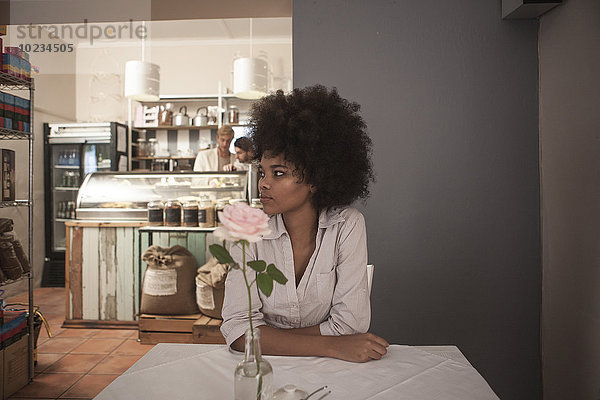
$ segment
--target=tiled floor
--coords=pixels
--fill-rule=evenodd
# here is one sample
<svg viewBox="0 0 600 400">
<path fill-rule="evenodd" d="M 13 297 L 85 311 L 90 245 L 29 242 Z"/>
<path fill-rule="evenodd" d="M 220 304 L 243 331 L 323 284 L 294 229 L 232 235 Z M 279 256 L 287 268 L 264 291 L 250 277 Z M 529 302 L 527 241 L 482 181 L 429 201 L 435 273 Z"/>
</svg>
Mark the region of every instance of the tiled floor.
<svg viewBox="0 0 600 400">
<path fill-rule="evenodd" d="M 33 381 L 8 399 L 91 399 L 153 347 L 152 345 L 143 345 L 137 342 L 137 330 L 91 329 L 61 328 L 65 315 L 65 288 L 39 288 L 34 291 L 34 301 L 50 325 L 52 337 L 50 339 L 43 326 L 38 341 L 38 360 Z M 7 303 L 27 302 L 27 295 L 23 294 L 7 300 Z"/>
</svg>

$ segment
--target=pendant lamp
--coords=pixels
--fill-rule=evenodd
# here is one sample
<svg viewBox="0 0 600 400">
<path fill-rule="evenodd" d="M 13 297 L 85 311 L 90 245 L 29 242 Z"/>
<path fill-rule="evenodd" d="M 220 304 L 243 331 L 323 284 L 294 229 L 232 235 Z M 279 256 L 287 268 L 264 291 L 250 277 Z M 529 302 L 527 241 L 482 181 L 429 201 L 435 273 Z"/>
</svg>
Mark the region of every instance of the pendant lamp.
<svg viewBox="0 0 600 400">
<path fill-rule="evenodd" d="M 266 95 L 268 91 L 268 81 L 269 77 L 268 68 L 268 64 L 266 60 L 262 58 L 257 58 L 252 56 L 253 45 L 252 42 L 252 19 L 250 19 L 250 57 L 243 57 L 235 59 L 233 65 L 233 91 L 235 96 L 242 99 L 258 99 Z"/>
<path fill-rule="evenodd" d="M 125 97 L 138 101 L 155 101 L 159 100 L 160 79 L 160 67 L 156 64 L 144 61 L 133 60 L 126 63 L 125 78 Z"/>
<path fill-rule="evenodd" d="M 138 101 L 159 101 L 160 76 L 160 69 L 159 65 L 145 61 L 145 39 L 146 35 L 141 36 L 141 61 L 135 60 L 126 62 L 125 77 L 125 97 Z M 145 21 L 141 21 L 144 32 L 146 31 Z"/>
</svg>

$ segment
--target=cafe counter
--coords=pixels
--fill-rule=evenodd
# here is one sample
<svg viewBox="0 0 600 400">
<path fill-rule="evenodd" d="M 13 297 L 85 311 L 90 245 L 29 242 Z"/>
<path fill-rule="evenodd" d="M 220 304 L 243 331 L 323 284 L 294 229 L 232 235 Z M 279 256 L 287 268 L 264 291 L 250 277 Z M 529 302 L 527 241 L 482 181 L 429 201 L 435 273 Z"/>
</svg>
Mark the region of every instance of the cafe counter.
<svg viewBox="0 0 600 400">
<path fill-rule="evenodd" d="M 247 176 L 245 172 L 222 173 L 182 173 L 156 174 L 122 173 L 95 173 L 88 175 L 78 193 L 76 219 L 65 222 L 66 232 L 65 274 L 66 306 L 65 327 L 133 327 L 138 325 L 140 283 L 146 264 L 140 261 L 141 255 L 150 244 L 166 247 L 177 245 L 185 246 L 195 257 L 199 267 L 207 261 L 209 245 L 215 240 L 209 230 L 197 230 L 173 227 L 140 233 L 139 229 L 147 225 L 147 205 L 150 201 L 185 198 L 192 199 L 207 198 L 214 201 L 222 199 L 247 199 Z"/>
</svg>

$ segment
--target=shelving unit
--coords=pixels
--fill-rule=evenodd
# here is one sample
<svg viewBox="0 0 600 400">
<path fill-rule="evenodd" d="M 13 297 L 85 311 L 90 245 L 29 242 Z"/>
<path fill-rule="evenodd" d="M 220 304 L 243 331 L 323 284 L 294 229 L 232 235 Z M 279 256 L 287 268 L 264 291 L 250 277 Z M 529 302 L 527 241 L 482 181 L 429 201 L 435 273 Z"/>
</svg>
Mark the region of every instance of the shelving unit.
<svg viewBox="0 0 600 400">
<path fill-rule="evenodd" d="M 13 201 L 4 201 L 0 202 L 0 208 L 23 207 L 28 207 L 28 255 L 31 266 L 30 272 L 23 274 L 20 279 L 5 282 L 0 285 L 1 288 L 26 279 L 28 280 L 28 314 L 27 327 L 29 344 L 28 347 L 28 372 L 29 381 L 33 380 L 34 372 L 34 340 L 35 338 L 33 320 L 34 313 L 33 282 L 34 267 L 33 264 L 33 166 L 34 138 L 32 133 L 19 131 L 10 129 L 0 128 L 0 140 L 28 140 L 28 175 L 29 177 L 27 199 L 21 199 Z M 34 80 L 28 81 L 0 71 L 0 90 L 17 91 L 28 91 L 30 103 L 30 129 L 33 133 L 34 125 Z M 23 162 L 16 165 L 23 165 Z"/>
<path fill-rule="evenodd" d="M 148 106 L 153 106 L 162 105 L 166 103 L 175 103 L 174 113 L 178 113 L 179 106 L 187 105 L 188 112 L 194 113 L 194 107 L 189 106 L 193 104 L 199 106 L 215 105 L 227 115 L 227 110 L 230 105 L 238 106 L 242 114 L 248 109 L 253 100 L 248 100 L 240 99 L 229 93 L 222 93 L 221 81 L 219 82 L 217 94 L 169 95 L 161 95 L 159 100 L 139 103 Z M 229 123 L 223 120 L 223 114 L 218 112 L 216 124 L 198 126 L 194 125 L 176 126 L 133 126 L 131 105 L 130 103 L 129 118 L 130 133 L 133 129 L 146 134 L 147 131 L 179 131 L 200 131 L 211 130 L 212 141 L 217 130 L 226 123 L 234 127 L 242 127 L 248 125 L 244 123 Z M 146 157 L 136 156 L 132 150 L 132 154 L 131 161 L 135 162 L 136 170 L 152 170 L 150 165 L 152 161 L 168 161 L 168 171 L 174 171 L 177 161 L 190 161 L 193 168 L 193 161 L 196 156 L 190 157 L 164 156 Z M 135 139 L 132 132 L 130 146 L 134 145 Z M 188 115 L 192 118 L 196 115 Z M 131 170 L 134 165 L 129 166 Z"/>
</svg>

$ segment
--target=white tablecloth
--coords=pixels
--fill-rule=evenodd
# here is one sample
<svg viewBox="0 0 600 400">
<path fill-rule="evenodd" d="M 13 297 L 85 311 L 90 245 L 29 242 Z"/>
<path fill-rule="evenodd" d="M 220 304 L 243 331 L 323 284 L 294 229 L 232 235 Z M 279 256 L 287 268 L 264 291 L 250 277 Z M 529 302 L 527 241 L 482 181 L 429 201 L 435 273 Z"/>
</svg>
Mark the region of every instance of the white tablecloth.
<svg viewBox="0 0 600 400">
<path fill-rule="evenodd" d="M 308 392 L 327 384 L 332 393 L 325 400 L 389 399 L 394 400 L 442 400 L 499 399 L 487 383 L 469 363 L 455 346 L 411 346 L 391 345 L 386 356 L 380 360 L 359 364 L 329 358 L 313 357 L 293 357 L 265 356 L 274 368 L 274 389 L 290 383 Z M 145 400 L 184 399 L 233 399 L 233 373 L 236 366 L 242 359 L 244 355 L 232 352 L 222 345 L 184 344 L 158 344 L 136 363 L 101 392 L 95 399 L 141 399 Z"/>
</svg>

